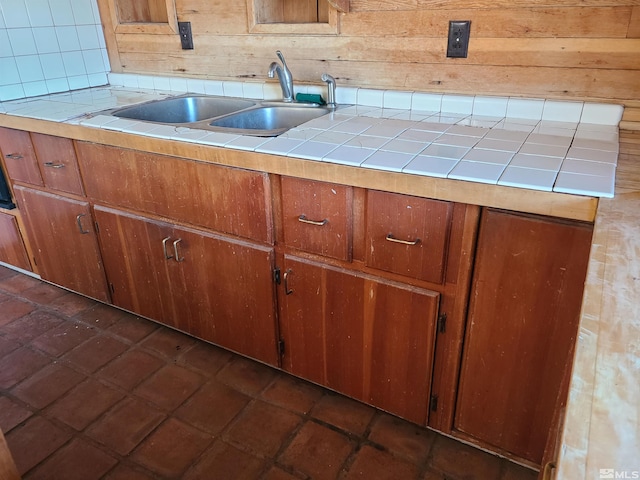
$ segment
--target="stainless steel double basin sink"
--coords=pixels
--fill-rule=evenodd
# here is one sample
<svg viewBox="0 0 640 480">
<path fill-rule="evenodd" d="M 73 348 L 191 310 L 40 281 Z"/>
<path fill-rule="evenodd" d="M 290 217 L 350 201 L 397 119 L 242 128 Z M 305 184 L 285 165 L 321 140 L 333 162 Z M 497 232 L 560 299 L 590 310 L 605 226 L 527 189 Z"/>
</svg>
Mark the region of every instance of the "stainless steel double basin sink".
<svg viewBox="0 0 640 480">
<path fill-rule="evenodd" d="M 296 126 L 334 111 L 336 109 L 312 103 L 257 101 L 237 98 L 187 94 L 153 101 L 109 111 L 109 114 L 117 117 L 162 124 L 256 136 L 277 136 Z"/>
</svg>

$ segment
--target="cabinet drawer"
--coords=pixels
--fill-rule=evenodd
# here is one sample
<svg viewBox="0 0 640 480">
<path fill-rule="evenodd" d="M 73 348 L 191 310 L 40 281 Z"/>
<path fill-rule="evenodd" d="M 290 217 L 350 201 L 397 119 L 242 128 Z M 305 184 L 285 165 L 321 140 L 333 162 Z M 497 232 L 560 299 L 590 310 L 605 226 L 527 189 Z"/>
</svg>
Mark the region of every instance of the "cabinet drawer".
<svg viewBox="0 0 640 480">
<path fill-rule="evenodd" d="M 291 247 L 309 252 L 344 260 L 350 260 L 351 256 L 352 208 L 352 189 L 346 186 L 287 177 L 282 177 L 282 202 L 284 243 Z"/>
<path fill-rule="evenodd" d="M 31 137 L 45 184 L 49 188 L 79 195 L 83 195 L 84 193 L 72 140 L 65 138 L 41 134 L 32 133 Z"/>
<path fill-rule="evenodd" d="M 36 185 L 43 185 L 43 181 L 38 166 L 36 157 L 29 133 L 28 132 L 0 127 L 0 148 L 8 174 L 13 181 L 18 181 Z"/>
<path fill-rule="evenodd" d="M 443 279 L 453 207 L 453 203 L 376 191 L 367 191 L 366 237 L 367 245 L 365 259 L 367 266 L 435 283 L 441 283 Z"/>
<path fill-rule="evenodd" d="M 266 200 L 271 197 L 268 174 L 171 157 L 77 141 L 76 147 L 81 170 L 86 172 L 83 179 L 87 195 L 93 200 L 142 212 L 149 213 L 218 231 L 267 243 L 273 243 L 271 203 Z"/>
</svg>

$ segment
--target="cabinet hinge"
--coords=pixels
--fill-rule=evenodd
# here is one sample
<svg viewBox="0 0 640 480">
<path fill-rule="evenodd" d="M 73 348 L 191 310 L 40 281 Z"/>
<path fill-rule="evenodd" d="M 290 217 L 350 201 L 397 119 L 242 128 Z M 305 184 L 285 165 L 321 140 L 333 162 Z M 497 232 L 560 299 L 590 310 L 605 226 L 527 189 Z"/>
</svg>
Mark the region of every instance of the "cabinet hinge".
<svg viewBox="0 0 640 480">
<path fill-rule="evenodd" d="M 446 331 L 447 313 L 443 313 L 438 316 L 437 325 L 437 329 L 438 333 L 445 333 Z"/>
<path fill-rule="evenodd" d="M 114 294 L 115 293 L 115 289 L 113 283 L 109 283 L 109 288 L 112 294 Z"/>
<path fill-rule="evenodd" d="M 277 285 L 280 285 L 281 283 L 281 273 L 280 268 L 275 268 L 273 272 L 273 274 L 274 280 Z"/>
<path fill-rule="evenodd" d="M 285 351 L 285 341 L 282 339 L 280 339 L 277 346 L 280 357 L 284 357 Z"/>
<path fill-rule="evenodd" d="M 437 411 L 438 405 L 438 395 L 434 394 L 432 396 L 431 394 L 430 400 L 429 407 L 431 411 Z"/>
<path fill-rule="evenodd" d="M 99 226 L 97 221 L 94 222 L 95 226 L 96 233 L 100 234 L 99 233 Z"/>
</svg>

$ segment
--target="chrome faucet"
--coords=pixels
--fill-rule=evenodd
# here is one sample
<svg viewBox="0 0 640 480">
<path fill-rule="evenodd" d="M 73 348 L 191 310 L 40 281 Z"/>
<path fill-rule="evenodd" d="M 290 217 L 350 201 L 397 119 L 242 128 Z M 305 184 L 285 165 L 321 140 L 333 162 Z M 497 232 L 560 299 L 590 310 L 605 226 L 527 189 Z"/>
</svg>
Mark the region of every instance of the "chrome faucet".
<svg viewBox="0 0 640 480">
<path fill-rule="evenodd" d="M 282 52 L 278 50 L 276 54 L 282 63 L 282 67 L 276 62 L 272 62 L 269 68 L 268 74 L 269 78 L 274 78 L 274 75 L 277 74 L 283 94 L 283 101 L 288 102 L 292 102 L 294 99 L 293 78 L 291 72 L 287 66 Z"/>
<path fill-rule="evenodd" d="M 337 106 L 335 99 L 336 83 L 334 77 L 324 72 L 321 77 L 322 81 L 327 83 L 327 106 L 330 108 L 335 109 Z"/>
</svg>

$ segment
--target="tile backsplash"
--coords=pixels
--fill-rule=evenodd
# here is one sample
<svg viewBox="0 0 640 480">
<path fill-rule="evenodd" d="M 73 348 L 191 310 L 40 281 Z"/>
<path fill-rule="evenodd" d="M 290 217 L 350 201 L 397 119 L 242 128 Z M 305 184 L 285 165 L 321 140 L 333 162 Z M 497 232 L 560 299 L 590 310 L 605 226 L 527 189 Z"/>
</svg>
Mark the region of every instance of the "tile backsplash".
<svg viewBox="0 0 640 480">
<path fill-rule="evenodd" d="M 107 84 L 110 67 L 96 0 L 0 0 L 0 101 L 4 101 L 66 91 Z"/>
</svg>

